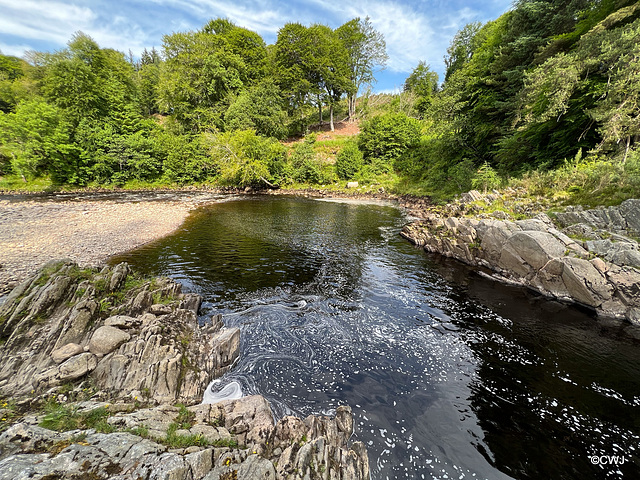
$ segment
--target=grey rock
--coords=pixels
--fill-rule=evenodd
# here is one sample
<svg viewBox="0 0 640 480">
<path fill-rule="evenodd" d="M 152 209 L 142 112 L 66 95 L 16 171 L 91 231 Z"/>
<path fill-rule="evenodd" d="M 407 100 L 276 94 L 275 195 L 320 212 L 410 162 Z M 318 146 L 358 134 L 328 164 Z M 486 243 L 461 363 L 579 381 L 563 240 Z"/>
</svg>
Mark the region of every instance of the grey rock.
<svg viewBox="0 0 640 480">
<path fill-rule="evenodd" d="M 125 315 L 118 315 L 109 317 L 105 321 L 105 326 L 115 327 L 121 329 L 130 329 L 138 327 L 142 323 L 139 319 Z"/>
<path fill-rule="evenodd" d="M 240 339 L 240 332 L 239 328 L 230 328 L 222 331 L 213 338 L 216 345 L 216 357 L 217 365 L 221 367 L 229 366 L 239 357 Z"/>
<path fill-rule="evenodd" d="M 117 328 L 109 326 L 102 326 L 94 332 L 89 343 L 89 349 L 91 353 L 105 355 L 110 353 L 124 343 L 130 340 L 131 336 L 127 333 Z"/>
<path fill-rule="evenodd" d="M 237 480 L 276 480 L 276 472 L 273 464 L 269 461 L 257 455 L 250 455 L 239 467 L 237 471 Z"/>
<path fill-rule="evenodd" d="M 77 379 L 92 371 L 97 367 L 98 361 L 97 357 L 93 354 L 88 352 L 87 353 L 83 353 L 70 358 L 58 367 L 58 373 L 59 380 L 63 382 Z"/>
<path fill-rule="evenodd" d="M 56 350 L 51 353 L 51 357 L 54 362 L 58 364 L 62 363 L 70 358 L 83 352 L 84 348 L 76 343 L 70 343 Z"/>
<path fill-rule="evenodd" d="M 185 461 L 189 466 L 194 480 L 201 480 L 206 474 L 210 472 L 213 466 L 213 449 L 208 449 L 191 453 L 185 455 Z"/>
<path fill-rule="evenodd" d="M 511 247 L 518 253 L 521 258 L 535 269 L 538 270 L 544 266 L 549 261 L 554 258 L 558 258 L 564 256 L 566 248 L 560 241 L 551 234 L 547 232 L 535 231 L 529 232 L 519 232 L 514 234 L 507 240 L 506 245 Z"/>
<path fill-rule="evenodd" d="M 111 276 L 109 283 L 109 291 L 113 292 L 120 289 L 120 288 L 124 283 L 129 272 L 129 266 L 125 263 L 120 263 L 114 267 Z"/>
</svg>

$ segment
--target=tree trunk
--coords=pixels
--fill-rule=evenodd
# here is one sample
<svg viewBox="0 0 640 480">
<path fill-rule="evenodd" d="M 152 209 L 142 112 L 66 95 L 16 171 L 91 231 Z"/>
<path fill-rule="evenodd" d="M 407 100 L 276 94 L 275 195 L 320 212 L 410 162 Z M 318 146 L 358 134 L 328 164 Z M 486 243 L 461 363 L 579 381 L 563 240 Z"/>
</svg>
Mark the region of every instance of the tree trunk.
<svg viewBox="0 0 640 480">
<path fill-rule="evenodd" d="M 630 147 L 631 136 L 629 135 L 627 139 L 625 153 L 622 164 L 623 162 L 623 165 L 626 161 Z"/>
<path fill-rule="evenodd" d="M 351 123 L 355 122 L 356 108 L 356 99 L 355 95 L 353 96 L 349 96 L 348 99 L 348 110 L 349 122 Z"/>
<path fill-rule="evenodd" d="M 330 128 L 332 132 L 335 130 L 334 127 L 334 106 L 333 101 L 330 105 Z"/>
<path fill-rule="evenodd" d="M 321 126 L 323 122 L 323 113 L 321 97 L 318 93 L 318 98 L 319 116 L 319 122 Z"/>
</svg>

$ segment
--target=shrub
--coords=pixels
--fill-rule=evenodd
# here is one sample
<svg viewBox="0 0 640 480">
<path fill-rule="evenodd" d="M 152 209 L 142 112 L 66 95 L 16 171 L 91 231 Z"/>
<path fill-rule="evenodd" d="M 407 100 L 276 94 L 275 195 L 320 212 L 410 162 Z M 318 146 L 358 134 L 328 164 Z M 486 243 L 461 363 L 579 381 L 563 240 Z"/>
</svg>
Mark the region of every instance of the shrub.
<svg viewBox="0 0 640 480">
<path fill-rule="evenodd" d="M 475 175 L 472 180 L 472 187 L 475 189 L 480 189 L 485 192 L 490 189 L 498 188 L 501 182 L 499 177 L 496 171 L 490 166 L 488 162 L 484 162 L 484 163 L 477 171 Z"/>
<path fill-rule="evenodd" d="M 371 163 L 372 159 L 377 158 L 391 163 L 409 149 L 419 144 L 421 132 L 421 123 L 417 120 L 400 113 L 389 113 L 370 119 L 363 124 L 358 140 L 358 145 L 363 154 L 366 163 Z"/>
<path fill-rule="evenodd" d="M 336 173 L 339 178 L 343 180 L 352 179 L 363 165 L 363 157 L 362 153 L 355 142 L 347 142 L 337 156 L 335 166 Z"/>
<path fill-rule="evenodd" d="M 306 137 L 304 141 L 295 146 L 290 156 L 290 162 L 293 168 L 293 180 L 297 182 L 317 184 L 319 182 L 321 174 L 321 168 L 316 156 L 313 146 L 315 142 L 315 136 L 311 135 Z"/>
<path fill-rule="evenodd" d="M 258 136 L 254 130 L 241 130 L 239 131 L 216 134 L 205 134 L 204 138 L 209 146 L 209 152 L 212 160 L 219 170 L 219 178 L 222 183 L 241 187 L 248 186 L 262 187 L 267 186 L 272 186 L 276 178 L 274 174 L 280 169 L 285 157 L 285 149 L 280 143 L 273 139 Z"/>
</svg>

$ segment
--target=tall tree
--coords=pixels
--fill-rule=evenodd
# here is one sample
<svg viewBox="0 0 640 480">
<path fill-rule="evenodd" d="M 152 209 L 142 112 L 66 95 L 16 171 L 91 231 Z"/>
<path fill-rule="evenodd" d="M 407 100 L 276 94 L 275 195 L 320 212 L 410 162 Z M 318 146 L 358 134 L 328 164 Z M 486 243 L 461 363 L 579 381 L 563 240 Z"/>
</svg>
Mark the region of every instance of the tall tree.
<svg viewBox="0 0 640 480">
<path fill-rule="evenodd" d="M 158 90 L 161 108 L 166 112 L 172 114 L 184 130 L 196 133 L 212 127 L 221 126 L 221 119 L 228 106 L 231 94 L 243 88 L 243 73 L 245 65 L 241 57 L 232 52 L 227 41 L 218 35 L 201 31 L 197 32 L 176 33 L 163 36 L 163 48 L 165 61 L 162 67 Z"/>
<path fill-rule="evenodd" d="M 445 81 L 448 80 L 453 73 L 461 68 L 472 56 L 475 50 L 479 45 L 476 36 L 482 26 L 481 22 L 473 22 L 468 24 L 456 33 L 447 50 L 447 54 L 444 58 L 446 68 Z"/>
<path fill-rule="evenodd" d="M 351 84 L 348 90 L 348 103 L 349 117 L 352 122 L 355 118 L 357 96 L 361 86 L 375 81 L 374 73 L 377 68 L 384 68 L 388 59 L 386 51 L 386 43 L 382 34 L 374 29 L 369 18 L 368 16 L 363 20 L 356 18 L 351 20 L 340 27 L 335 31 L 342 41 L 347 52 L 347 63 Z"/>
<path fill-rule="evenodd" d="M 430 69 L 432 68 L 422 60 L 405 81 L 404 88 L 404 92 L 413 92 L 417 97 L 415 108 L 421 117 L 424 115 L 431 104 L 433 97 L 437 91 L 439 78 L 437 73 Z"/>
<path fill-rule="evenodd" d="M 300 132 L 306 129 L 304 109 L 310 94 L 314 92 L 315 79 L 313 72 L 314 59 L 312 49 L 311 33 L 308 28 L 298 23 L 287 23 L 279 30 L 274 52 L 276 69 L 278 73 L 277 81 L 289 105 L 290 113 L 298 117 Z"/>
<path fill-rule="evenodd" d="M 334 109 L 336 104 L 345 92 L 349 91 L 350 83 L 348 64 L 348 54 L 344 44 L 332 29 L 324 25 L 314 25 L 309 29 L 312 43 L 311 54 L 312 63 L 310 67 L 311 80 L 317 90 L 320 113 L 320 120 L 322 120 L 322 105 L 324 101 L 330 106 L 330 129 L 334 132 Z"/>
</svg>

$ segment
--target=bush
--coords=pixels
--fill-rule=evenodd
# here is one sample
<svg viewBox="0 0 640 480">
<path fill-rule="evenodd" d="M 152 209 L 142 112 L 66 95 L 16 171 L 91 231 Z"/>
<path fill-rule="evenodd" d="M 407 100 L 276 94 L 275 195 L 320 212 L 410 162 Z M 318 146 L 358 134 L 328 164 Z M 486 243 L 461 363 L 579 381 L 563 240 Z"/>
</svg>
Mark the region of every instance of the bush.
<svg viewBox="0 0 640 480">
<path fill-rule="evenodd" d="M 419 144 L 421 133 L 421 123 L 417 120 L 400 113 L 387 113 L 367 121 L 363 124 L 358 140 L 358 145 L 363 154 L 366 163 L 371 163 L 374 158 L 386 161 L 390 164 L 409 149 L 415 147 Z"/>
<path fill-rule="evenodd" d="M 499 187 L 501 182 L 499 177 L 496 171 L 490 166 L 488 162 L 484 162 L 484 163 L 477 171 L 475 175 L 472 180 L 472 187 L 475 189 L 482 189 L 485 193 L 490 189 L 494 189 Z"/>
<path fill-rule="evenodd" d="M 163 170 L 163 175 L 166 180 L 180 184 L 203 181 L 216 175 L 217 171 L 216 167 L 208 156 L 201 140 L 199 136 L 191 137 L 187 135 L 174 135 L 168 132 L 164 132 L 156 138 L 164 153 Z"/>
<path fill-rule="evenodd" d="M 225 116 L 226 130 L 243 130 L 254 129 L 258 134 L 281 139 L 287 135 L 287 116 L 282 106 L 282 95 L 278 87 L 271 82 L 266 82 L 243 92 L 230 104 Z"/>
<path fill-rule="evenodd" d="M 315 184 L 319 183 L 321 175 L 321 166 L 316 157 L 316 154 L 313 146 L 315 142 L 315 135 L 308 135 L 303 142 L 295 146 L 290 156 L 290 162 L 293 168 L 293 180 L 302 183 L 310 183 Z"/>
<path fill-rule="evenodd" d="M 219 178 L 222 183 L 241 187 L 250 186 L 259 187 L 272 186 L 277 177 L 275 175 L 282 167 L 286 153 L 285 148 L 280 143 L 273 139 L 258 136 L 254 130 L 243 130 L 216 134 L 205 134 L 204 139 L 208 143 L 211 160 L 217 167 L 219 171 Z"/>
<path fill-rule="evenodd" d="M 362 153 L 355 142 L 347 142 L 345 145 L 337 155 L 335 166 L 336 173 L 339 178 L 343 180 L 348 180 L 353 178 L 363 165 L 363 157 Z"/>
</svg>

